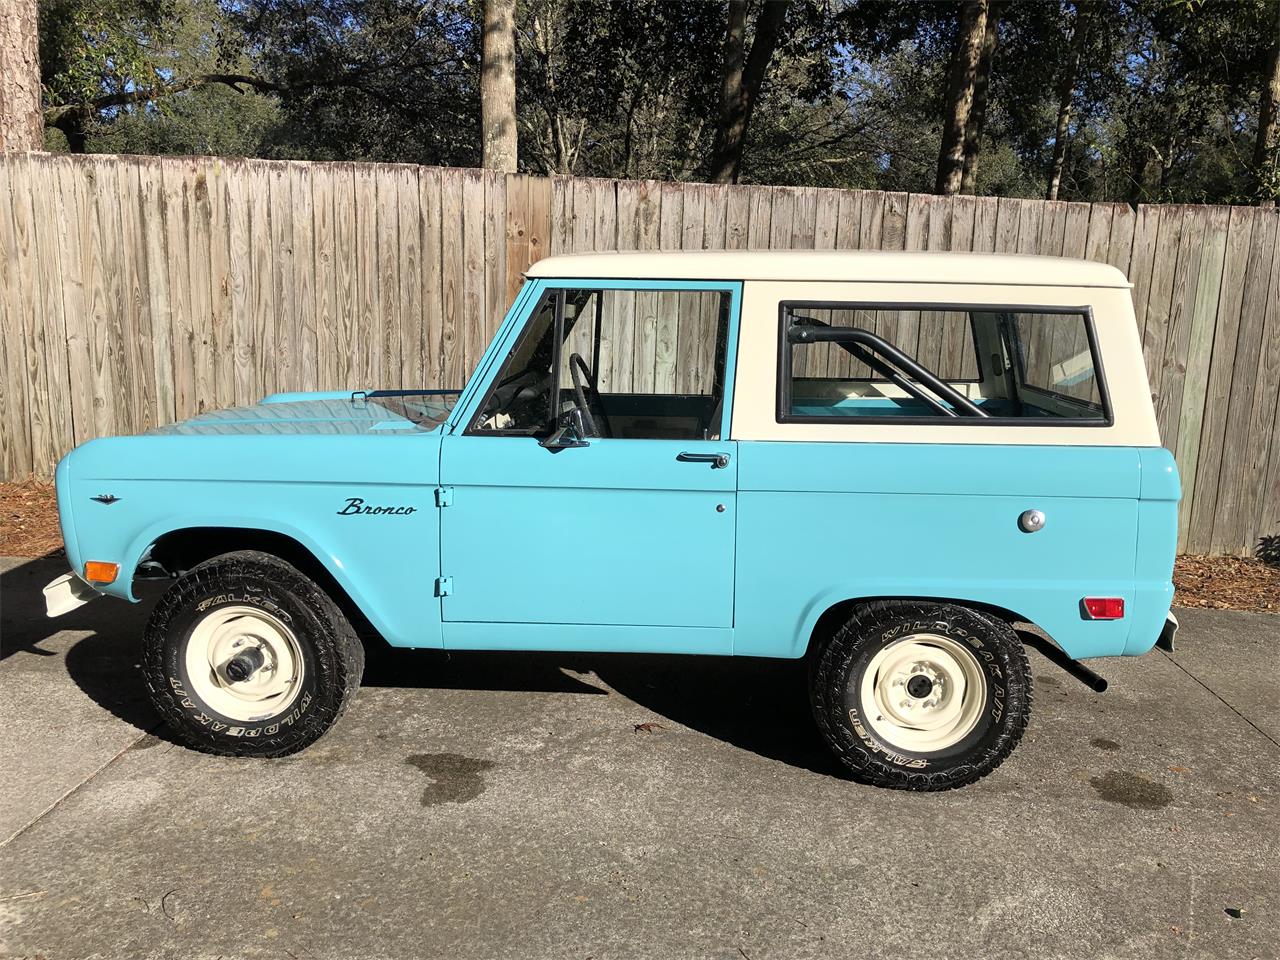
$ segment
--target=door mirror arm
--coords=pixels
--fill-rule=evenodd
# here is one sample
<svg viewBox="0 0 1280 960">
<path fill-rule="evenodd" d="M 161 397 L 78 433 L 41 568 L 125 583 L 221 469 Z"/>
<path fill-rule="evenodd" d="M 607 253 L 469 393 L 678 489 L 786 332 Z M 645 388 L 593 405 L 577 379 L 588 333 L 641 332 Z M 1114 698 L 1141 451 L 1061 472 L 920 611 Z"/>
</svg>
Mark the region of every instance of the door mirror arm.
<svg viewBox="0 0 1280 960">
<path fill-rule="evenodd" d="M 553 453 L 566 449 L 588 447 L 589 443 L 585 438 L 587 433 L 582 409 L 575 407 L 561 414 L 555 431 L 539 442 L 541 446 Z"/>
</svg>

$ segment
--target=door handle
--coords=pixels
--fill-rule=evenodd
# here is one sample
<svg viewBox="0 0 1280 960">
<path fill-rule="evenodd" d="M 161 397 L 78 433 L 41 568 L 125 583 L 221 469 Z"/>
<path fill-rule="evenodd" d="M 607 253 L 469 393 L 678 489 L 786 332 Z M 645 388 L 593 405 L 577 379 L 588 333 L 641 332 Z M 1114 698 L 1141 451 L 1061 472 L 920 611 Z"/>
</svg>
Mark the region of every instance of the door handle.
<svg viewBox="0 0 1280 960">
<path fill-rule="evenodd" d="M 723 453 L 710 453 L 682 452 L 677 455 L 676 459 L 681 462 L 698 463 L 710 463 L 713 469 L 726 468 L 731 460 L 729 454 Z"/>
</svg>

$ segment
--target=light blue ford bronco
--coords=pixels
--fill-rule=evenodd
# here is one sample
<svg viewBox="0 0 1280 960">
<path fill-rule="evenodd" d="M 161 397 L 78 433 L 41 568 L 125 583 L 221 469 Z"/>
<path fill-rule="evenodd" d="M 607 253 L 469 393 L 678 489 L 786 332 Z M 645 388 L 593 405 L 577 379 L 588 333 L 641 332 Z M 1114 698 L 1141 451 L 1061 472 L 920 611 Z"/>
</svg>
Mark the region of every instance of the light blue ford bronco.
<svg viewBox="0 0 1280 960">
<path fill-rule="evenodd" d="M 360 683 L 366 639 L 409 648 L 677 653 L 808 659 L 812 710 L 825 741 L 859 780 L 918 791 L 958 787 L 988 774 L 1011 753 L 1027 725 L 1033 693 L 1025 643 L 1097 687 L 1103 683 L 1080 659 L 1144 653 L 1158 642 L 1170 647 L 1176 623 L 1169 614 L 1180 486 L 1173 460 L 1160 444 L 1127 281 L 1109 265 L 1060 259 L 973 254 L 715 252 L 566 255 L 537 262 L 469 383 L 459 391 L 373 390 L 278 395 L 134 436 L 90 441 L 59 463 L 56 490 L 71 573 L 45 588 L 51 616 L 101 593 L 132 601 L 141 578 L 169 579 L 143 639 L 145 675 L 156 707 L 180 740 L 204 751 L 237 756 L 281 757 L 312 744 L 339 718 Z"/>
</svg>

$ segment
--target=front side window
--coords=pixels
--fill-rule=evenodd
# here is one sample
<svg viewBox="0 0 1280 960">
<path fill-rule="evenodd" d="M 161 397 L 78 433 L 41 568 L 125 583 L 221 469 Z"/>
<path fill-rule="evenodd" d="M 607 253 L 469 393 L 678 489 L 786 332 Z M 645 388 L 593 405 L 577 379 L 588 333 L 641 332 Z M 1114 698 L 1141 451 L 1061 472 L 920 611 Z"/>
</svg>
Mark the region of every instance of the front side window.
<svg viewBox="0 0 1280 960">
<path fill-rule="evenodd" d="M 885 418 L 937 422 L 1103 424 L 1109 422 L 1088 314 L 1083 312 L 1040 309 L 1022 312 L 948 306 L 823 303 L 783 303 L 781 309 L 779 420 L 883 422 Z"/>
<path fill-rule="evenodd" d="M 531 436 L 548 435 L 574 408 L 580 410 L 591 436 L 630 439 L 719 439 L 722 418 L 726 353 L 731 295 L 723 290 L 639 290 L 622 288 L 548 289 L 505 360 L 468 433 Z"/>
</svg>

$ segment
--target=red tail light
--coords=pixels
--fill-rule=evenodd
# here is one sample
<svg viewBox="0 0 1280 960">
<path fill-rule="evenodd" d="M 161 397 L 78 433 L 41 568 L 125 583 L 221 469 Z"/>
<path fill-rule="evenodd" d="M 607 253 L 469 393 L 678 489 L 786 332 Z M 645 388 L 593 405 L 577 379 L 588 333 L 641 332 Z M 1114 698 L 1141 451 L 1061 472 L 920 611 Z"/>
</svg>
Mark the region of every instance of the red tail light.
<svg viewBox="0 0 1280 960">
<path fill-rule="evenodd" d="M 1115 597 L 1085 597 L 1082 602 L 1087 619 L 1096 620 L 1115 620 L 1124 618 L 1125 603 L 1123 598 Z"/>
</svg>

